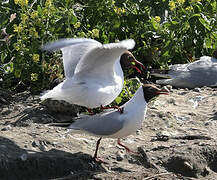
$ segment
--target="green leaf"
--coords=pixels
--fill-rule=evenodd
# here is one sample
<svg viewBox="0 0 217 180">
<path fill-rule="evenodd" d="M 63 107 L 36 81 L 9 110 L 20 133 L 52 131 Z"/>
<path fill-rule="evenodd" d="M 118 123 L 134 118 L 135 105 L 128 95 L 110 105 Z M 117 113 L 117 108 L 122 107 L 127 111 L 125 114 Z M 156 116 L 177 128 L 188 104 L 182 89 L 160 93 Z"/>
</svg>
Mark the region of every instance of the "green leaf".
<svg viewBox="0 0 217 180">
<path fill-rule="evenodd" d="M 5 63 L 5 60 L 7 56 L 7 53 L 5 52 L 1 52 L 1 62 L 4 63 Z"/>
<path fill-rule="evenodd" d="M 119 104 L 121 103 L 122 99 L 119 95 L 115 100 L 116 103 Z"/>
<path fill-rule="evenodd" d="M 199 20 L 202 25 L 209 31 L 211 30 L 211 26 L 210 28 L 209 24 L 204 18 L 200 17 Z"/>
<path fill-rule="evenodd" d="M 167 57 L 169 57 L 169 51 L 165 51 L 162 55 L 162 56 Z"/>
<path fill-rule="evenodd" d="M 194 14 L 190 17 L 190 19 L 193 18 L 202 16 L 198 13 Z"/>
<path fill-rule="evenodd" d="M 180 23 L 176 21 L 171 21 L 171 24 L 176 25 L 178 25 Z"/>
<path fill-rule="evenodd" d="M 206 38 L 205 40 L 206 48 L 210 48 L 211 50 L 212 46 L 212 42 L 210 38 Z"/>
<path fill-rule="evenodd" d="M 121 23 L 120 24 L 120 20 L 118 19 L 117 19 L 113 21 L 113 27 L 115 28 L 119 28 Z"/>
<path fill-rule="evenodd" d="M 20 78 L 22 70 L 21 72 L 20 68 L 19 70 L 15 70 L 14 73 L 14 74 L 16 78 Z"/>
</svg>

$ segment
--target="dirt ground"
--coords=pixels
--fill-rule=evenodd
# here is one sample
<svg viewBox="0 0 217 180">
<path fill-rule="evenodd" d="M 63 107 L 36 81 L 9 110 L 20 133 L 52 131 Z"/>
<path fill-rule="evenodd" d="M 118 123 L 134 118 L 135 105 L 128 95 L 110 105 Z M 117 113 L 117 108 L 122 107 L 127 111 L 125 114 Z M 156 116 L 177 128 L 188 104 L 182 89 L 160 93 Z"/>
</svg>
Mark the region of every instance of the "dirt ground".
<svg viewBox="0 0 217 180">
<path fill-rule="evenodd" d="M 27 92 L 17 94 L 7 91 L 0 90 L 0 180 L 12 179 L 27 180 L 34 179 L 54 179 L 58 180 L 75 179 L 114 179 L 173 180 L 181 179 L 186 180 L 192 179 L 211 180 L 217 179 L 217 88 L 206 88 L 186 89 L 172 89 L 168 96 L 160 96 L 150 103 L 143 127 L 134 134 L 121 140 L 122 142 L 138 153 L 127 154 L 122 147 L 118 146 L 116 140 L 112 139 L 102 139 L 99 151 L 99 156 L 103 158 L 106 163 L 97 163 L 92 158 L 95 148 L 97 138 L 83 134 L 68 134 L 66 129 L 58 127 L 48 126 L 49 123 L 72 120 L 72 113 L 71 109 L 80 110 L 73 107 L 69 107 L 65 106 L 66 111 L 61 114 L 58 112 L 53 112 L 44 105 L 40 103 L 39 96 L 33 95 Z M 59 108 L 64 110 L 64 106 L 60 103 Z"/>
</svg>

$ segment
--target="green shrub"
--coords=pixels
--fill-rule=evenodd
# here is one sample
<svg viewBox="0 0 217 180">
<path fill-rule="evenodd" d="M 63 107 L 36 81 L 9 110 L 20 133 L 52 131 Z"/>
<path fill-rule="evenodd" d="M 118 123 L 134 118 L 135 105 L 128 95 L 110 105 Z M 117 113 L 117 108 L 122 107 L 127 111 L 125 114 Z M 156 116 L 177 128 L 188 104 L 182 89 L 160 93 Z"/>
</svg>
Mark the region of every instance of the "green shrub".
<svg viewBox="0 0 217 180">
<path fill-rule="evenodd" d="M 136 42 L 136 46 L 133 53 L 140 60 L 146 60 L 150 59 L 153 67 L 165 67 L 169 64 L 174 63 L 183 63 L 191 61 L 202 55 L 210 55 L 213 49 L 217 47 L 216 4 L 216 0 L 170 0 L 141 1 L 125 0 L 116 1 L 114 0 L 103 0 L 99 1 L 95 0 L 37 0 L 33 1 L 23 0 L 11 0 L 9 1 L 1 2 L 0 11 L 0 28 L 2 31 L 0 35 L 1 60 L 0 71 L 0 77 L 4 81 L 0 81 L 0 85 L 5 88 L 12 88 L 18 91 L 22 91 L 28 89 L 32 91 L 36 91 L 48 88 L 50 82 L 57 78 L 63 78 L 63 70 L 61 56 L 60 52 L 50 54 L 41 52 L 40 46 L 48 42 L 62 38 L 81 37 L 93 38 L 103 43 L 106 43 L 129 38 L 133 38 Z"/>
<path fill-rule="evenodd" d="M 162 23 L 162 28 L 164 32 L 161 32 L 160 36 L 162 37 L 164 43 L 161 49 L 161 59 L 159 63 L 163 62 L 167 63 L 170 62 L 175 63 L 192 62 L 197 58 L 203 55 L 211 55 L 213 50 L 213 49 L 217 48 L 217 11 L 216 9 L 217 5 L 216 1 L 210 0 L 207 1 L 203 0 L 193 0 L 189 1 L 181 0 L 171 1 L 169 3 L 170 12 L 169 10 L 169 18 L 167 22 Z"/>
<path fill-rule="evenodd" d="M 14 88 L 21 91 L 27 89 L 34 91 L 43 89 L 48 87 L 50 81 L 52 81 L 56 78 L 62 78 L 63 69 L 60 54 L 56 53 L 53 55 L 44 54 L 40 49 L 41 45 L 59 38 L 68 37 L 72 37 L 79 32 L 78 27 L 79 22 L 72 7 L 73 7 L 70 1 L 61 1 L 53 3 L 51 0 L 42 1 L 34 1 L 32 4 L 26 0 L 14 0 L 4 4 L 1 6 L 1 10 L 3 18 L 1 20 L 1 28 L 5 28 L 4 39 L 1 43 L 1 64 L 2 62 L 1 70 L 1 74 L 3 77 L 3 87 L 8 88 Z M 6 10 L 6 14 L 2 12 Z"/>
<path fill-rule="evenodd" d="M 141 85 L 142 84 L 138 78 L 130 78 L 132 79 L 128 79 L 124 81 L 124 86 L 121 93 L 120 94 L 115 100 L 113 103 L 113 105 L 122 105 L 128 101 L 133 97 L 135 93 Z"/>
</svg>

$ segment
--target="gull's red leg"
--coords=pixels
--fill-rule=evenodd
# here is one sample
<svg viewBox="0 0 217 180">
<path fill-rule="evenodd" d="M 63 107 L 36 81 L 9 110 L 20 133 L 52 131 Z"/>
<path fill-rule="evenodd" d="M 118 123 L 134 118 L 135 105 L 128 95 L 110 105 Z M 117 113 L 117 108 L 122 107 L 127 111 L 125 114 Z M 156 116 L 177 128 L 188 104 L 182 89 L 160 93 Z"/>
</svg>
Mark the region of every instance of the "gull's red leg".
<svg viewBox="0 0 217 180">
<path fill-rule="evenodd" d="M 94 115 L 94 112 L 92 111 L 93 110 L 88 108 L 87 110 L 90 115 Z"/>
<path fill-rule="evenodd" d="M 122 108 L 118 106 L 104 107 L 101 105 L 101 109 L 118 109 L 118 111 L 122 114 L 124 109 L 122 106 Z"/>
<path fill-rule="evenodd" d="M 123 147 L 124 147 L 128 154 L 129 153 L 137 153 L 131 150 L 131 149 L 124 145 L 120 142 L 120 138 L 119 137 L 117 141 L 118 145 L 119 145 Z"/>
</svg>

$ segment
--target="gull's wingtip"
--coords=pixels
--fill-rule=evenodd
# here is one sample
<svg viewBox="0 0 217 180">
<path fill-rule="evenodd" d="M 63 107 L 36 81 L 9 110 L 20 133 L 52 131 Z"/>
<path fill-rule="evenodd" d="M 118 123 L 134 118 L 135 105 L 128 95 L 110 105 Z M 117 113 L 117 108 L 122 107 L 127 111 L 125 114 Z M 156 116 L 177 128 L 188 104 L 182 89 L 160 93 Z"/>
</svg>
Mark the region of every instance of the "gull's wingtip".
<svg viewBox="0 0 217 180">
<path fill-rule="evenodd" d="M 133 49 L 136 43 L 135 42 L 133 39 L 127 39 L 120 42 L 128 49 Z"/>
<path fill-rule="evenodd" d="M 47 51 L 52 52 L 58 50 L 62 50 L 62 48 L 73 45 L 89 43 L 101 44 L 100 45 L 102 44 L 97 41 L 93 39 L 83 38 L 63 38 L 61 39 L 60 39 L 56 41 L 48 43 L 42 46 L 41 45 L 41 50 L 43 51 Z"/>
<path fill-rule="evenodd" d="M 51 50 L 48 50 L 50 49 L 46 46 L 48 45 L 42 45 L 40 48 L 40 49 L 42 52 L 49 51 L 51 52 Z"/>
<path fill-rule="evenodd" d="M 150 75 L 155 77 L 167 79 L 171 79 L 171 76 L 167 74 L 155 73 L 150 73 Z"/>
<path fill-rule="evenodd" d="M 53 52 L 60 49 L 67 40 L 68 39 L 61 39 L 57 41 L 50 42 L 44 45 L 42 45 L 40 49 L 43 51 Z"/>
<path fill-rule="evenodd" d="M 53 51 L 57 50 L 54 46 L 54 44 L 52 43 L 48 43 L 46 44 L 41 46 L 40 49 L 42 52 L 46 52 L 44 51 L 51 52 L 55 52 Z"/>
<path fill-rule="evenodd" d="M 173 85 L 171 83 L 171 79 L 159 79 L 161 80 L 157 80 L 156 83 L 162 85 Z"/>
</svg>

